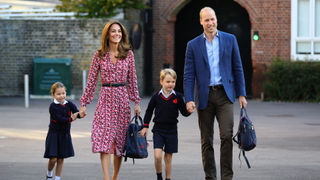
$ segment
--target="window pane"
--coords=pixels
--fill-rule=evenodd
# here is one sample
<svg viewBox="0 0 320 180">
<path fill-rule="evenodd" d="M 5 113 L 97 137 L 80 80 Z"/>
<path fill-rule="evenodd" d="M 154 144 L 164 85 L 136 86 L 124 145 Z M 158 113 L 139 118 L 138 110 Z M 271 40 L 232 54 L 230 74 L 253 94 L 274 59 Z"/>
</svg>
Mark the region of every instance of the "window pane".
<svg viewBox="0 0 320 180">
<path fill-rule="evenodd" d="M 297 42 L 297 54 L 311 54 L 311 42 Z"/>
<path fill-rule="evenodd" d="M 320 37 L 320 0 L 316 0 L 315 9 L 315 37 Z"/>
<path fill-rule="evenodd" d="M 309 11 L 309 0 L 299 0 L 298 3 L 298 37 L 309 37 Z"/>
<path fill-rule="evenodd" d="M 315 44 L 314 42 L 314 54 L 320 54 L 320 42 L 316 42 Z"/>
</svg>

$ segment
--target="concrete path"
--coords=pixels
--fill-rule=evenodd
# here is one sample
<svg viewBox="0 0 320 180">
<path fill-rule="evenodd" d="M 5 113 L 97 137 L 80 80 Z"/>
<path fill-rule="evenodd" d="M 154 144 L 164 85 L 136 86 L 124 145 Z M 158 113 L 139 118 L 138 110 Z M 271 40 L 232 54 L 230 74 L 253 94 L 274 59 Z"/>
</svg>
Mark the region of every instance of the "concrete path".
<svg viewBox="0 0 320 180">
<path fill-rule="evenodd" d="M 247 111 L 256 128 L 257 138 L 257 147 L 246 154 L 253 168 L 248 169 L 243 158 L 241 169 L 238 157 L 239 150 L 234 143 L 234 180 L 319 180 L 320 176 L 320 103 L 294 103 L 272 102 L 262 102 L 258 100 L 248 100 Z M 29 108 L 24 108 L 24 99 L 19 97 L 0 97 L 0 180 L 45 180 L 47 160 L 43 158 L 45 138 L 49 121 L 48 108 L 51 100 L 31 99 Z M 75 157 L 65 159 L 61 180 L 102 180 L 103 175 L 100 163 L 99 154 L 92 154 L 90 140 L 92 119 L 97 101 L 87 107 L 88 114 L 84 119 L 78 120 L 72 124 L 72 133 Z M 187 118 L 180 116 L 179 131 L 179 153 L 173 155 L 173 165 L 172 180 L 204 180 L 201 158 L 200 139 L 196 112 Z M 149 180 L 156 179 L 154 167 L 152 143 L 152 134 L 150 131 L 147 138 L 150 142 L 149 157 L 138 161 L 133 165 L 131 160 L 122 164 L 119 180 Z M 214 144 L 216 152 L 216 162 L 219 162 L 219 136 L 216 122 L 215 127 L 215 139 Z M 238 126 L 239 112 L 238 103 L 235 103 L 235 122 L 234 133 Z M 149 98 L 147 97 L 141 100 L 142 117 L 143 117 Z M 79 100 L 72 101 L 79 107 Z"/>
</svg>

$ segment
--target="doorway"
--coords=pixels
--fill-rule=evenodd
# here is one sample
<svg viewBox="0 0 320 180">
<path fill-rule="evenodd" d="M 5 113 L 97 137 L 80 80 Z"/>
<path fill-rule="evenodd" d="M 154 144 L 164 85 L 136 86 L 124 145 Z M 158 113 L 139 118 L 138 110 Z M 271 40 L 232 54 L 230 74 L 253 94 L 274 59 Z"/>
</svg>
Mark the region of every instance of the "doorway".
<svg viewBox="0 0 320 180">
<path fill-rule="evenodd" d="M 200 23 L 199 11 L 204 7 L 208 6 L 214 9 L 218 20 L 218 30 L 230 33 L 236 36 L 238 42 L 244 73 L 246 85 L 246 91 L 248 96 L 252 95 L 251 86 L 253 67 L 252 69 L 251 48 L 251 24 L 248 13 L 245 8 L 244 8 L 234 1 L 232 0 L 193 0 L 180 10 L 181 11 L 177 14 L 177 18 L 175 24 L 175 53 L 174 58 L 175 62 L 174 66 L 177 73 L 178 77 L 175 88 L 177 92 L 183 93 L 183 76 L 185 60 L 185 55 L 187 43 L 192 39 L 198 36 L 203 33 L 203 29 Z"/>
</svg>

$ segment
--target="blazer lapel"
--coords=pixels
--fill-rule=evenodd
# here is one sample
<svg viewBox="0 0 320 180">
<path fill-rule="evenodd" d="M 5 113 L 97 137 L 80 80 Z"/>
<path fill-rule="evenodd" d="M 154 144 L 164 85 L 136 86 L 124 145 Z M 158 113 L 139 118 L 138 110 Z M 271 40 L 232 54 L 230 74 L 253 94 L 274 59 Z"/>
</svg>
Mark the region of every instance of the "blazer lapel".
<svg viewBox="0 0 320 180">
<path fill-rule="evenodd" d="M 205 39 L 206 40 L 203 36 L 203 35 L 204 34 L 200 35 L 199 40 L 199 45 L 201 52 L 201 53 L 203 56 L 207 65 L 208 65 L 208 57 L 206 47 L 206 43 Z"/>
</svg>

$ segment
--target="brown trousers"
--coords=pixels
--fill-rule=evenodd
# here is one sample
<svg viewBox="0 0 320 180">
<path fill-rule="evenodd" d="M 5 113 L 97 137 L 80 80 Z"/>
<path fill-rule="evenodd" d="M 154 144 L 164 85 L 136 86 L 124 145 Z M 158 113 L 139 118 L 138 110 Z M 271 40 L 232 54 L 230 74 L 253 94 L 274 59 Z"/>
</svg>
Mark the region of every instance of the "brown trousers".
<svg viewBox="0 0 320 180">
<path fill-rule="evenodd" d="M 216 90 L 211 89 L 209 94 L 209 98 L 208 103 L 206 108 L 202 110 L 197 110 L 198 114 L 199 126 L 201 134 L 202 158 L 205 175 L 205 180 L 216 180 L 217 178 L 216 165 L 215 161 L 213 144 L 214 124 L 214 120 L 216 116 L 219 127 L 221 144 L 220 153 L 220 158 L 221 180 L 232 180 L 233 176 L 232 163 L 233 157 L 232 153 L 233 149 L 232 135 L 233 137 L 234 115 L 234 106 L 225 93 L 224 89 Z"/>
</svg>

